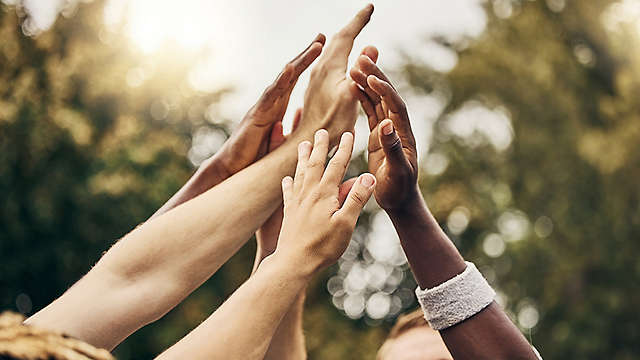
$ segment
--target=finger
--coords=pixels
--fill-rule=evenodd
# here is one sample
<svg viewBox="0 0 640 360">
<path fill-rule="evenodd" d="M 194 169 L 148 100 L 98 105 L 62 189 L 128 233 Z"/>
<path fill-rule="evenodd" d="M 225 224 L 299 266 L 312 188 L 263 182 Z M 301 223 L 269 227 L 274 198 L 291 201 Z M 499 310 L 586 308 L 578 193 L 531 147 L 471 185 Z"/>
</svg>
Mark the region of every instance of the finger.
<svg viewBox="0 0 640 360">
<path fill-rule="evenodd" d="M 391 86 L 389 82 L 382 80 L 375 75 L 369 75 L 367 78 L 367 83 L 385 102 L 389 109 L 391 111 L 395 113 L 402 114 L 402 113 L 406 114 L 406 106 L 404 102 L 398 93 L 393 86 Z"/>
<path fill-rule="evenodd" d="M 367 46 L 362 50 L 361 55 L 364 55 L 368 57 L 375 63 L 376 63 L 378 59 L 379 53 L 378 49 L 374 46 L 372 45 L 368 45 L 370 46 Z"/>
<path fill-rule="evenodd" d="M 322 128 L 315 133 L 314 140 L 313 149 L 310 156 L 305 176 L 304 187 L 317 183 L 321 178 L 324 171 L 328 151 L 329 141 L 328 131 Z"/>
<path fill-rule="evenodd" d="M 271 106 L 275 98 L 282 95 L 289 89 L 290 85 L 294 78 L 295 68 L 291 63 L 287 63 L 274 82 L 269 86 L 265 90 L 263 94 L 260 99 L 260 104 L 264 106 Z"/>
<path fill-rule="evenodd" d="M 329 162 L 322 177 L 322 182 L 333 188 L 336 188 L 343 178 L 352 155 L 354 140 L 353 134 L 349 132 L 344 132 L 341 137 L 337 152 L 335 154 Z"/>
<path fill-rule="evenodd" d="M 317 57 L 321 54 L 326 38 L 323 34 L 319 34 L 306 49 L 289 62 L 285 66 L 272 85 L 271 85 L 266 89 L 261 98 L 261 104 L 265 106 L 271 106 L 274 97 L 285 95 L 287 95 L 291 92 L 301 73 L 310 66 Z"/>
<path fill-rule="evenodd" d="M 396 90 L 388 83 L 379 79 L 373 75 L 368 77 L 368 82 L 372 89 L 381 96 L 383 105 L 385 104 L 389 112 L 389 117 L 393 122 L 394 127 L 398 130 L 400 136 L 404 141 L 408 141 L 412 144 L 415 142 L 408 116 L 406 105 Z M 410 145 L 409 143 L 405 143 L 405 145 Z"/>
<path fill-rule="evenodd" d="M 363 54 L 357 59 L 355 67 L 360 71 L 367 77 L 371 75 L 374 75 L 380 79 L 388 83 L 395 89 L 389 79 L 380 68 L 376 65 L 375 60 L 372 60 L 372 58 Z M 374 102 L 376 110 L 380 119 L 387 117 L 388 111 L 387 104 L 383 102 L 379 103 Z M 371 98 L 374 99 L 374 97 L 369 93 L 376 93 L 370 87 L 367 81 L 367 85 L 363 87 Z"/>
<path fill-rule="evenodd" d="M 358 87 L 358 85 L 353 82 L 349 85 L 349 89 L 353 96 L 358 99 L 367 117 L 370 130 L 372 130 L 377 125 L 379 117 L 378 117 L 375 109 L 373 104 L 366 94 Z"/>
<path fill-rule="evenodd" d="M 299 144 L 298 149 L 298 160 L 296 169 L 295 173 L 294 182 L 293 188 L 296 193 L 302 189 L 310 155 L 312 147 L 311 143 L 308 141 L 304 141 Z"/>
<path fill-rule="evenodd" d="M 358 12 L 351 22 L 344 27 L 335 35 L 330 43 L 325 55 L 328 64 L 335 64 L 346 71 L 348 56 L 352 49 L 354 40 L 368 22 L 369 22 L 374 9 L 373 4 L 369 4 Z"/>
<path fill-rule="evenodd" d="M 293 179 L 289 176 L 287 176 L 282 179 L 282 184 L 283 200 L 284 206 L 286 206 L 290 200 L 292 195 L 293 189 Z"/>
<path fill-rule="evenodd" d="M 286 139 L 283 133 L 283 126 L 281 121 L 277 121 L 272 128 L 270 135 L 268 151 L 270 152 L 272 151 L 281 145 Z"/>
<path fill-rule="evenodd" d="M 356 61 L 356 67 L 365 74 L 365 76 L 375 75 L 378 78 L 390 84 L 392 83 L 389 79 L 379 67 L 369 56 L 360 55 Z"/>
<path fill-rule="evenodd" d="M 390 166 L 393 167 L 402 167 L 408 165 L 408 161 L 405 156 L 401 140 L 394 128 L 393 123 L 390 119 L 385 119 L 380 123 L 379 132 L 379 137 L 382 148 Z"/>
<path fill-rule="evenodd" d="M 381 100 L 380 96 L 371 89 L 370 88 L 367 82 L 367 75 L 364 73 L 356 66 L 350 70 L 349 75 L 362 89 L 371 100 L 374 105 L 378 104 Z"/>
<path fill-rule="evenodd" d="M 301 73 L 309 67 L 315 60 L 321 54 L 324 42 L 318 42 L 316 41 L 310 45 L 308 49 L 298 57 L 294 59 L 291 63 L 294 68 L 294 75 L 295 81 L 299 77 Z"/>
<path fill-rule="evenodd" d="M 297 109 L 294 115 L 292 127 L 292 132 L 296 130 L 299 124 L 302 117 L 302 114 L 303 108 L 301 107 Z"/>
<path fill-rule="evenodd" d="M 292 63 L 301 58 L 302 58 L 315 43 L 319 43 L 323 47 L 326 42 L 326 37 L 323 33 L 319 33 L 307 47 L 299 54 L 293 59 L 291 60 L 291 64 Z"/>
<path fill-rule="evenodd" d="M 372 174 L 366 173 L 359 176 L 357 180 L 352 187 L 343 205 L 333 216 L 336 217 L 341 218 L 349 223 L 354 228 L 358 217 L 358 216 L 374 191 L 376 180 Z"/>
<path fill-rule="evenodd" d="M 355 183 L 357 180 L 357 178 L 350 178 L 344 182 L 339 186 L 338 193 L 338 198 L 340 206 L 342 206 L 348 195 L 352 187 Z"/>
</svg>

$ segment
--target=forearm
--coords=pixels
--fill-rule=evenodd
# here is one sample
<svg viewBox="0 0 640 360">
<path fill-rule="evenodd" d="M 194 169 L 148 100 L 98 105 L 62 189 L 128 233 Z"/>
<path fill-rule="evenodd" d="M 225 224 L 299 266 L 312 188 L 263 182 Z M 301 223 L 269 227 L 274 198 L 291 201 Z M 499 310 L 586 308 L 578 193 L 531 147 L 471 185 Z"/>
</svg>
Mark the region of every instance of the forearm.
<svg viewBox="0 0 640 360">
<path fill-rule="evenodd" d="M 207 279 L 239 249 L 273 211 L 281 198 L 280 179 L 286 175 L 292 173 L 295 166 L 295 144 L 285 144 L 263 159 L 195 198 L 144 224 L 133 231 L 113 246 L 84 278 L 52 304 L 28 320 L 40 326 L 68 333 L 94 345 L 110 349 L 140 327 L 161 317 Z"/>
<path fill-rule="evenodd" d="M 149 218 L 149 220 L 155 218 L 179 205 L 192 199 L 217 185 L 230 176 L 227 172 L 220 164 L 220 160 L 217 158 L 217 154 L 202 163 L 193 175 L 170 199 Z"/>
<path fill-rule="evenodd" d="M 228 359 L 263 359 L 276 329 L 300 292 L 306 286 L 311 272 L 305 272 L 295 268 L 284 259 L 279 259 L 274 256 L 265 260 L 255 274 L 246 282 L 219 308 L 204 322 L 179 342 L 160 355 L 159 359 L 216 358 L 223 354 Z"/>
<path fill-rule="evenodd" d="M 416 189 L 411 203 L 395 211 L 387 211 L 387 212 L 395 227 L 417 283 L 422 289 L 431 288 L 447 280 L 464 271 L 466 266 L 463 258 L 453 244 L 446 235 L 428 209 L 418 189 Z"/>
<path fill-rule="evenodd" d="M 404 250 L 417 283 L 423 289 L 432 288 L 463 272 L 466 267 L 463 258 L 450 240 L 442 230 L 428 209 L 417 189 L 417 194 L 414 201 L 400 211 L 389 211 L 389 215 L 397 230 Z M 472 317 L 456 325 L 441 331 L 442 338 L 455 359 L 537 359 L 530 345 L 500 307 L 495 302 Z"/>
<path fill-rule="evenodd" d="M 306 285 L 298 294 L 294 302 L 290 307 L 282 320 L 278 326 L 274 334 L 265 356 L 264 360 L 297 360 L 306 359 L 307 355 L 303 330 L 303 315 Z"/>
<path fill-rule="evenodd" d="M 283 360 L 306 359 L 306 351 L 304 335 L 302 325 L 306 287 L 301 290 L 283 318 L 274 334 L 265 356 L 264 360 Z M 266 257 L 272 254 L 275 248 L 261 246 L 266 242 L 260 240 L 261 237 L 272 236 L 278 234 L 264 234 L 259 231 L 256 236 L 259 240 L 252 276 L 257 271 L 259 266 Z M 276 230 L 268 229 L 267 232 Z"/>
</svg>

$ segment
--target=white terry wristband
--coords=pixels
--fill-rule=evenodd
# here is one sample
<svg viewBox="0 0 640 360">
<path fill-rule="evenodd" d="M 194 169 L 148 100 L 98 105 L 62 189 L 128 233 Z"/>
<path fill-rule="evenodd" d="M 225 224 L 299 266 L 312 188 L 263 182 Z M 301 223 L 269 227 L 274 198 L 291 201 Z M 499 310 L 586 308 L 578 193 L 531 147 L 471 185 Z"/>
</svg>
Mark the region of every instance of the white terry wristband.
<svg viewBox="0 0 640 360">
<path fill-rule="evenodd" d="M 487 307 L 494 299 L 496 294 L 472 262 L 465 262 L 467 266 L 465 270 L 460 274 L 435 287 L 429 289 L 423 290 L 418 287 L 416 289 L 416 295 L 424 313 L 425 318 L 431 327 L 435 330 L 440 330 L 448 328 L 465 320 Z"/>
</svg>

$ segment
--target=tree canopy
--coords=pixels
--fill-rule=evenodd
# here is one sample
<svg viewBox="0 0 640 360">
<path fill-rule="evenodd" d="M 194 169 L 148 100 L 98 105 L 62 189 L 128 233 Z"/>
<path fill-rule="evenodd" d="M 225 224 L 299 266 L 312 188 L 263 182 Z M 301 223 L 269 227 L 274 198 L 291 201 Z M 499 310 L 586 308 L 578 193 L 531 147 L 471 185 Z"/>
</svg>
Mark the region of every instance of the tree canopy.
<svg viewBox="0 0 640 360">
<path fill-rule="evenodd" d="M 457 66 L 445 74 L 432 69 L 410 50 L 400 74 L 402 91 L 439 105 L 436 117 L 411 119 L 431 124 L 429 149 L 421 159 L 420 185 L 431 209 L 465 257 L 475 262 L 499 292 L 501 304 L 545 358 L 633 359 L 640 355 L 640 331 L 634 322 L 640 298 L 640 244 L 640 200 L 635 179 L 640 178 L 640 102 L 637 97 L 640 86 L 639 34 L 636 20 L 627 14 L 635 1 L 495 0 L 487 3 L 488 29 L 478 39 L 438 37 L 431 38 L 457 56 Z M 51 29 L 35 36 L 23 35 L 24 15 L 20 7 L 4 5 L 0 13 L 0 289 L 0 307 L 30 314 L 48 304 L 83 275 L 114 242 L 144 220 L 187 180 L 196 162 L 217 149 L 212 138 L 226 138 L 232 123 L 212 119 L 211 114 L 224 105 L 223 89 L 213 93 L 196 92 L 187 83 L 189 53 L 166 52 L 164 56 L 142 57 L 130 48 L 122 34 L 104 29 L 101 1 L 79 5 L 75 14 L 59 17 Z M 415 306 L 412 278 L 397 245 L 380 244 L 380 238 L 394 235 L 386 216 L 375 206 L 367 206 L 347 252 L 339 264 L 317 278 L 309 289 L 304 319 L 310 359 L 373 358 L 395 316 Z M 215 310 L 249 275 L 255 244 L 251 242 L 180 306 L 156 323 L 142 329 L 115 350 L 119 358 L 150 358 L 170 346 Z M 351 174 L 366 170 L 362 153 L 350 167 Z"/>
</svg>

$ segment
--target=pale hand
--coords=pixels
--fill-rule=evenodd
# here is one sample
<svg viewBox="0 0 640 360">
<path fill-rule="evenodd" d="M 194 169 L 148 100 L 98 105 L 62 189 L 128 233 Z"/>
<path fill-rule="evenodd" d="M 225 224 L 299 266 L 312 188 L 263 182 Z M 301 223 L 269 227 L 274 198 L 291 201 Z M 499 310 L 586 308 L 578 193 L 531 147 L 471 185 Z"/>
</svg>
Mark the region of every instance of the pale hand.
<svg viewBox="0 0 640 360">
<path fill-rule="evenodd" d="M 326 159 L 329 148 L 329 137 L 327 131 L 323 129 L 316 132 L 313 146 L 307 141 L 300 143 L 298 150 L 298 162 L 294 179 L 285 176 L 282 183 L 284 206 L 284 219 L 275 254 L 276 258 L 283 256 L 301 270 L 313 273 L 336 262 L 346 249 L 361 211 L 375 188 L 375 178 L 370 174 L 363 174 L 355 181 L 349 181 L 340 185 L 350 159 L 353 148 L 353 134 L 343 133 L 336 153 L 325 168 Z M 348 192 L 347 198 L 342 201 L 340 194 Z"/>
</svg>

